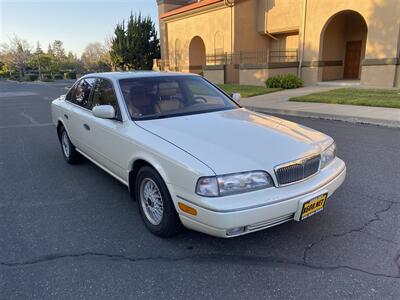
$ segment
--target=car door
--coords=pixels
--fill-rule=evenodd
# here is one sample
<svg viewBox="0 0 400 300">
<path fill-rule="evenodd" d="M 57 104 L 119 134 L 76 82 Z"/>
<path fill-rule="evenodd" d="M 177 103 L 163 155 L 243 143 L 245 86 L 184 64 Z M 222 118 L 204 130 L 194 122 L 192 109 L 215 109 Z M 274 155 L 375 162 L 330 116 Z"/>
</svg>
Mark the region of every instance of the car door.
<svg viewBox="0 0 400 300">
<path fill-rule="evenodd" d="M 127 180 L 127 173 L 124 164 L 128 159 L 128 155 L 126 150 L 132 147 L 128 139 L 124 137 L 123 133 L 126 126 L 122 120 L 121 112 L 113 84 L 110 80 L 102 78 L 98 78 L 93 92 L 92 103 L 92 108 L 98 105 L 109 105 L 113 106 L 116 112 L 116 117 L 113 119 L 105 119 L 99 118 L 91 114 L 89 124 L 90 128 L 88 140 L 90 144 L 90 156 L 115 175 L 126 182 Z"/>
<path fill-rule="evenodd" d="M 97 79 L 89 77 L 90 78 L 83 78 L 76 84 L 70 99 L 71 104 L 69 112 L 67 115 L 68 119 L 68 128 L 70 132 L 69 134 L 74 138 L 71 140 L 76 147 L 83 152 L 86 153 L 89 151 L 88 134 L 89 129 L 88 120 L 92 116 L 91 109 L 91 101 L 94 85 Z"/>
</svg>

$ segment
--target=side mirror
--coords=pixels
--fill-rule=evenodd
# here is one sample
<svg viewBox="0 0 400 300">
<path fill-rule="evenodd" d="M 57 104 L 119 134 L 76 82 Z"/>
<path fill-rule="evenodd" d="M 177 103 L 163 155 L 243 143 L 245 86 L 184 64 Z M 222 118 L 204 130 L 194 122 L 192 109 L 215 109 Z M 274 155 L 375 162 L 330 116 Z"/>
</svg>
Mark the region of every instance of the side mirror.
<svg viewBox="0 0 400 300">
<path fill-rule="evenodd" d="M 111 119 L 115 118 L 116 114 L 114 107 L 110 105 L 97 105 L 99 106 L 95 106 L 92 110 L 93 115 L 99 118 L 106 119 Z"/>
<path fill-rule="evenodd" d="M 231 94 L 231 97 L 235 102 L 240 103 L 241 99 L 242 98 L 240 93 L 235 93 Z"/>
</svg>

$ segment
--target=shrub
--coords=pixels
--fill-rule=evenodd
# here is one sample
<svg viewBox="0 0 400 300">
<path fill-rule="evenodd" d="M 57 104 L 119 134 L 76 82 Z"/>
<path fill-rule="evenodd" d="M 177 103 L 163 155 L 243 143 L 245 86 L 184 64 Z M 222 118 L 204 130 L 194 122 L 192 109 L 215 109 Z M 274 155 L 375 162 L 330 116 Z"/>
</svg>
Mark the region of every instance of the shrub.
<svg viewBox="0 0 400 300">
<path fill-rule="evenodd" d="M 55 80 L 59 80 L 64 79 L 64 78 L 63 74 L 55 74 L 54 77 Z"/>
<path fill-rule="evenodd" d="M 45 78 L 41 81 L 46 82 L 53 82 L 54 80 L 50 78 Z"/>
<path fill-rule="evenodd" d="M 288 74 L 284 75 L 280 75 L 269 77 L 266 81 L 266 86 L 269 88 L 276 88 L 289 89 L 298 88 L 303 86 L 303 80 L 296 76 L 296 75 L 291 74 Z"/>
<path fill-rule="evenodd" d="M 67 79 L 76 79 L 76 77 L 77 77 L 75 72 L 66 72 L 65 74 L 64 72 L 64 77 Z"/>
<path fill-rule="evenodd" d="M 29 81 L 33 81 L 38 80 L 38 75 L 36 74 L 27 74 L 27 78 Z"/>
</svg>

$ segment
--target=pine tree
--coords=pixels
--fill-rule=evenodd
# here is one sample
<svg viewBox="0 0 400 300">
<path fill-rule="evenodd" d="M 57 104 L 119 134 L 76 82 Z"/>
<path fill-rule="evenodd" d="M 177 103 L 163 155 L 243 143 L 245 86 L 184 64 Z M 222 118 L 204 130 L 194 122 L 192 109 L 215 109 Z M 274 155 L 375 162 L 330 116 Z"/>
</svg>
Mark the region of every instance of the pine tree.
<svg viewBox="0 0 400 300">
<path fill-rule="evenodd" d="M 142 17 L 142 14 L 134 15 L 131 13 L 125 29 L 125 21 L 117 25 L 114 32 L 110 54 L 112 62 L 117 68 L 125 70 L 129 69 L 140 70 L 151 70 L 153 63 L 153 59 L 160 57 L 160 45 L 154 23 L 150 17 Z"/>
</svg>

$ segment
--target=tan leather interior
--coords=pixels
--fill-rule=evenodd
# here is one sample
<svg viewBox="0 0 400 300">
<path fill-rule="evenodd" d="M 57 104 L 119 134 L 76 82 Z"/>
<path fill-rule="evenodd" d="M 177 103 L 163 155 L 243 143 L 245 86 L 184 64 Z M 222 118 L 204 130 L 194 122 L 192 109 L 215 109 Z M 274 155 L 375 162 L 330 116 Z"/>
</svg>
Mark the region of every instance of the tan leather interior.
<svg viewBox="0 0 400 300">
<path fill-rule="evenodd" d="M 156 103 L 155 102 L 154 108 L 156 113 L 162 113 L 169 112 L 181 109 L 183 106 L 180 100 L 176 99 L 171 99 L 167 100 L 161 100 Z"/>
<path fill-rule="evenodd" d="M 177 84 L 169 83 L 161 83 L 159 86 L 159 100 L 154 104 L 154 108 L 156 113 L 162 113 L 174 111 L 178 110 L 182 108 L 183 108 L 183 103 L 177 98 L 176 97 L 178 93 L 178 88 L 179 88 Z"/>
</svg>

